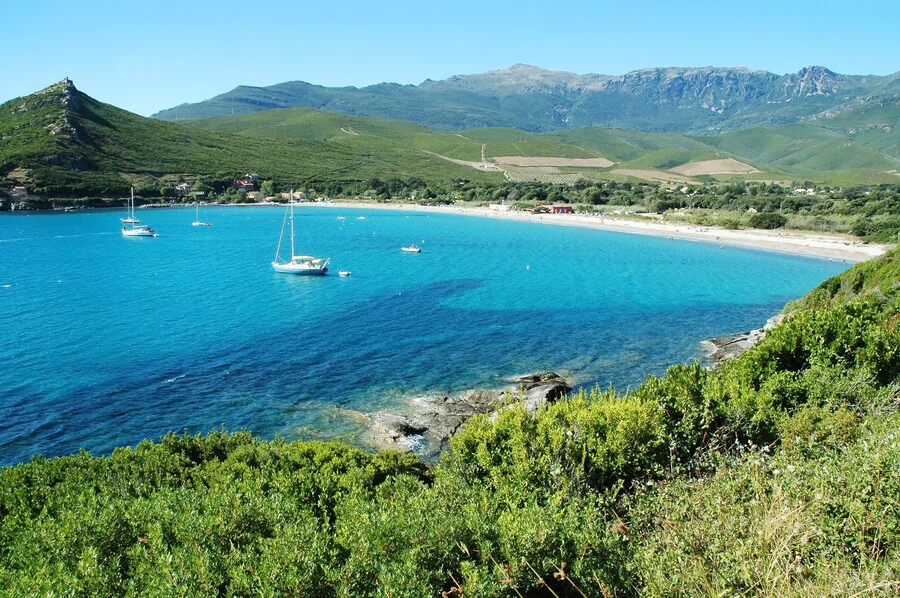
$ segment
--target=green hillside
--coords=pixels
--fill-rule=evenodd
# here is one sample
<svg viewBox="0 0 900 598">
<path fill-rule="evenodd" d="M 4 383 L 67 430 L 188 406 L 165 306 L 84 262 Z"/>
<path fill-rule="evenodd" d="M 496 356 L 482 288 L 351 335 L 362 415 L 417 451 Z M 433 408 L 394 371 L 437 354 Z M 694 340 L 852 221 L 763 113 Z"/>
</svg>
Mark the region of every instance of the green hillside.
<svg viewBox="0 0 900 598">
<path fill-rule="evenodd" d="M 752 165 L 761 171 L 745 178 L 799 179 L 817 181 L 823 184 L 871 184 L 897 182 L 891 171 L 898 169 L 896 129 L 891 117 L 896 117 L 896 105 L 889 105 L 877 111 L 871 110 L 858 120 L 855 112 L 799 125 L 748 129 L 711 136 L 690 136 L 680 133 L 649 133 L 641 131 L 592 127 L 535 133 L 507 127 L 473 129 L 454 132 L 437 132 L 409 122 L 349 115 L 306 108 L 283 109 L 185 122 L 187 126 L 241 134 L 251 137 L 321 140 L 377 155 L 413 148 L 456 159 L 474 162 L 480 161 L 482 143 L 487 160 L 502 156 L 579 158 L 605 158 L 617 163 L 614 168 L 666 170 L 691 162 L 730 158 Z M 619 176 L 604 169 L 555 166 L 560 181 L 581 175 L 591 178 Z M 511 176 L 529 178 L 528 171 L 515 166 L 510 170 Z M 547 175 L 544 168 L 535 178 Z"/>
<path fill-rule="evenodd" d="M 863 168 L 886 171 L 900 167 L 900 159 L 888 155 L 853 138 L 848 134 L 842 134 L 836 130 L 812 124 L 806 124 L 760 129 L 747 129 L 715 136 L 696 138 L 713 147 L 733 153 L 738 153 L 756 162 L 788 169 L 792 168 L 816 171 L 851 170 Z M 887 144 L 896 143 L 897 136 L 891 135 L 895 138 Z"/>
<path fill-rule="evenodd" d="M 494 124 L 511 120 L 513 126 L 527 127 L 531 119 L 526 115 L 510 117 L 503 101 L 495 97 L 463 90 L 434 90 L 412 86 L 384 83 L 361 89 L 353 87 L 327 88 L 295 80 L 267 87 L 240 86 L 209 100 L 195 104 L 186 104 L 159 112 L 153 117 L 165 120 L 193 119 L 245 114 L 273 109 L 291 107 L 309 107 L 358 115 L 369 115 L 389 119 L 406 120 L 432 126 L 436 123 L 442 123 L 436 129 L 453 130 L 470 128 L 487 123 Z"/>
<path fill-rule="evenodd" d="M 868 103 L 862 106 L 855 106 L 853 110 L 836 114 L 827 118 L 822 118 L 815 121 L 819 126 L 834 130 L 858 143 L 875 149 L 895 159 L 900 159 L 900 110 L 900 99 L 895 99 L 891 101 L 877 101 Z"/>
<path fill-rule="evenodd" d="M 52 196 L 125 195 L 129 186 L 173 180 L 180 176 L 191 178 L 203 175 L 238 176 L 254 171 L 265 178 L 299 186 L 314 184 L 318 181 L 337 182 L 363 181 L 375 177 L 420 178 L 427 182 L 448 181 L 455 178 L 478 180 L 496 180 L 499 175 L 483 173 L 440 159 L 411 147 L 394 144 L 355 148 L 348 145 L 301 137 L 263 138 L 216 131 L 209 131 L 142 117 L 100 102 L 78 91 L 71 82 L 65 81 L 30 96 L 13 100 L 0 106 L 0 174 L 15 183 L 25 183 L 33 192 Z"/>
<path fill-rule="evenodd" d="M 301 139 L 334 142 L 360 150 L 376 151 L 391 147 L 429 151 L 457 159 L 469 161 L 480 161 L 480 143 L 459 135 L 436 132 L 419 125 L 404 121 L 354 116 L 308 108 L 272 110 L 243 116 L 210 118 L 182 123 L 196 128 L 242 134 L 254 137 L 265 137 L 297 140 Z"/>
</svg>

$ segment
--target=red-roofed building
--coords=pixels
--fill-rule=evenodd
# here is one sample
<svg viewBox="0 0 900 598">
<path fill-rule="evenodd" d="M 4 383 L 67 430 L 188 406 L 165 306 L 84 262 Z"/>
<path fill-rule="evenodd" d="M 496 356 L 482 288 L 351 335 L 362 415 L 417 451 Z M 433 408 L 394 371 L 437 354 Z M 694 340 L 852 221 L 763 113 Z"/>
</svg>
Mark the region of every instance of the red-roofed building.
<svg viewBox="0 0 900 598">
<path fill-rule="evenodd" d="M 541 208 L 552 214 L 569 214 L 573 213 L 573 207 L 566 205 L 547 205 L 538 207 Z M 535 211 L 537 212 L 537 208 Z"/>
<path fill-rule="evenodd" d="M 231 185 L 231 187 L 239 190 L 243 190 L 250 191 L 255 190 L 255 186 L 253 182 L 247 179 L 239 179 L 234 181 Z"/>
</svg>

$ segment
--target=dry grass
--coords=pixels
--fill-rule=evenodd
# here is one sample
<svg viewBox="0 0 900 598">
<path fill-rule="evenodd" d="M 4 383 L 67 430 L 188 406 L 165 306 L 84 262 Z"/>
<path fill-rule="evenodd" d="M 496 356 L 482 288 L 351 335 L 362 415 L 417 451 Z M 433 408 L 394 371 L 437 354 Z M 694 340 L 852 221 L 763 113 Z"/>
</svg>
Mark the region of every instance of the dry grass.
<svg viewBox="0 0 900 598">
<path fill-rule="evenodd" d="M 608 168 L 616 163 L 603 158 L 578 158 L 544 157 L 504 156 L 497 156 L 492 159 L 499 164 L 526 167 L 577 167 L 600 168 Z"/>
<path fill-rule="evenodd" d="M 677 174 L 657 170 L 645 169 L 613 169 L 611 173 L 629 176 L 654 182 L 669 183 L 678 183 L 691 184 L 696 183 L 696 181 Z"/>
<path fill-rule="evenodd" d="M 15 168 L 7 174 L 7 178 L 20 182 L 25 182 L 30 172 L 28 169 L 20 168 Z"/>
<path fill-rule="evenodd" d="M 760 171 L 750 165 L 743 163 L 731 158 L 722 159 L 692 162 L 670 169 L 673 172 L 688 176 L 756 173 Z"/>
<path fill-rule="evenodd" d="M 453 163 L 473 168 L 484 171 L 493 172 L 501 172 L 504 170 L 493 163 L 468 161 L 452 158 L 422 149 L 423 152 Z"/>
</svg>

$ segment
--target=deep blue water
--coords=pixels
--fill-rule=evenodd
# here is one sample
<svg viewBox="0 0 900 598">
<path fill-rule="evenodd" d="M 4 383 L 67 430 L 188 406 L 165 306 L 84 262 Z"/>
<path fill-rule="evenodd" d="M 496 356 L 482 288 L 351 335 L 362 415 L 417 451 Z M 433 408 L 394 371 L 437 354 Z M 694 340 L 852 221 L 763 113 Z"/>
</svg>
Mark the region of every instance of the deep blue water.
<svg viewBox="0 0 900 598">
<path fill-rule="evenodd" d="M 139 217 L 159 231 L 159 239 L 122 239 L 117 210 L 0 215 L 0 465 L 85 449 L 98 455 L 173 431 L 207 432 L 222 425 L 231 430 L 246 428 L 265 438 L 352 437 L 360 431 L 354 415 L 392 407 L 410 396 L 501 385 L 506 377 L 550 368 L 581 384 L 627 388 L 671 364 L 701 357 L 699 344 L 703 339 L 761 326 L 769 316 L 848 264 L 652 237 L 454 215 L 331 208 L 297 208 L 298 252 L 332 257 L 331 274 L 319 279 L 276 274 L 270 269 L 284 208 L 207 207 L 200 214 L 211 228 L 193 228 L 194 209 L 140 210 Z M 422 254 L 405 254 L 399 248 L 414 241 L 423 247 Z M 337 277 L 340 268 L 353 271 L 351 278 Z"/>
</svg>

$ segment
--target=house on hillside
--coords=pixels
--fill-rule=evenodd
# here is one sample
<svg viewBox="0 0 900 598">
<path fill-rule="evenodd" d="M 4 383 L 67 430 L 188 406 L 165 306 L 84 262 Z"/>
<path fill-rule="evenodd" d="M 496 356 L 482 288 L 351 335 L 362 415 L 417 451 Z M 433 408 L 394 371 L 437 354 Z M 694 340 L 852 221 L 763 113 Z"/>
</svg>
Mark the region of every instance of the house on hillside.
<svg viewBox="0 0 900 598">
<path fill-rule="evenodd" d="M 28 192 L 24 186 L 15 186 L 10 190 L 9 194 L 10 198 L 15 199 L 28 196 Z"/>
<path fill-rule="evenodd" d="M 235 189 L 240 190 L 250 191 L 255 190 L 255 184 L 251 180 L 247 179 L 235 179 L 231 185 L 231 187 Z"/>
<path fill-rule="evenodd" d="M 304 192 L 298 191 L 293 191 L 293 195 L 289 192 L 281 192 L 280 195 L 281 199 L 290 199 L 294 201 L 308 201 L 308 197 Z"/>
<path fill-rule="evenodd" d="M 175 192 L 177 196 L 185 196 L 191 193 L 192 185 L 188 183 L 182 183 L 175 186 Z"/>
<path fill-rule="evenodd" d="M 259 174 L 255 173 L 249 173 L 245 175 L 245 179 L 249 180 L 255 184 L 260 182 L 261 178 Z"/>
</svg>

